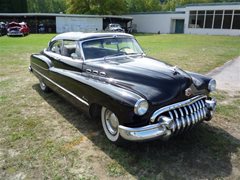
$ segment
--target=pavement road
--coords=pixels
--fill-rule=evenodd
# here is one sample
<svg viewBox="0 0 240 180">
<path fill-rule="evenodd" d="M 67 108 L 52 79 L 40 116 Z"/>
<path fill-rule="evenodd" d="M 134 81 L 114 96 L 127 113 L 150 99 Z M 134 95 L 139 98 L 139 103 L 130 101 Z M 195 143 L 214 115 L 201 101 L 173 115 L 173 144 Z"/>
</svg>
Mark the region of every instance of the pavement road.
<svg viewBox="0 0 240 180">
<path fill-rule="evenodd" d="M 240 91 L 240 57 L 239 57 L 235 59 L 224 64 L 224 65 L 220 67 L 215 69 L 207 74 L 209 76 L 215 79 L 217 83 L 217 89 L 226 91 L 231 92 L 235 92 Z"/>
</svg>

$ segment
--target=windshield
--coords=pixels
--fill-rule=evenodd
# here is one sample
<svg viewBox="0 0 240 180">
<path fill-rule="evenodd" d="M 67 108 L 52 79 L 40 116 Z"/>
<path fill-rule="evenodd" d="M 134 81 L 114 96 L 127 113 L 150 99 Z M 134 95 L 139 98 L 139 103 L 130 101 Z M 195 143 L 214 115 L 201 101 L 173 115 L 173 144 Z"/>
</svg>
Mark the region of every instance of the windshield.
<svg viewBox="0 0 240 180">
<path fill-rule="evenodd" d="M 113 56 L 130 55 L 143 54 L 143 52 L 140 47 L 136 40 L 134 38 L 124 37 L 119 37 L 115 38 L 110 38 L 91 40 L 87 41 L 82 43 L 82 46 L 85 59 L 92 59 L 105 58 L 109 56 Z"/>
<path fill-rule="evenodd" d="M 111 24 L 110 27 L 120 27 L 120 25 L 118 24 Z"/>
</svg>

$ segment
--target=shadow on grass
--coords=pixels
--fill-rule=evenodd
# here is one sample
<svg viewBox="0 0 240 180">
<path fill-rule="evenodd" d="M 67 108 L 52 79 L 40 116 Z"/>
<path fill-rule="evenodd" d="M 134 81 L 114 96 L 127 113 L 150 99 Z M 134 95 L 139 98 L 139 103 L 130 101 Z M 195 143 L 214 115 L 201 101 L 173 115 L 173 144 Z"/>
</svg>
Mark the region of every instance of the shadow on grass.
<svg viewBox="0 0 240 180">
<path fill-rule="evenodd" d="M 72 124 L 83 134 L 110 157 L 115 160 L 128 172 L 139 179 L 177 179 L 204 179 L 223 178 L 228 176 L 232 173 L 231 155 L 237 152 L 240 147 L 240 140 L 238 140 L 222 129 L 214 127 L 204 123 L 189 133 L 176 137 L 166 142 L 157 141 L 141 143 L 130 143 L 127 148 L 118 147 L 108 141 L 105 137 L 102 130 L 101 124 L 87 118 L 87 116 L 82 116 L 82 112 L 75 108 L 70 104 L 55 93 L 46 94 L 42 93 L 37 83 L 33 87 L 41 96 L 67 120 Z M 94 132 L 98 132 L 101 130 L 100 134 L 93 136 L 88 136 Z"/>
</svg>

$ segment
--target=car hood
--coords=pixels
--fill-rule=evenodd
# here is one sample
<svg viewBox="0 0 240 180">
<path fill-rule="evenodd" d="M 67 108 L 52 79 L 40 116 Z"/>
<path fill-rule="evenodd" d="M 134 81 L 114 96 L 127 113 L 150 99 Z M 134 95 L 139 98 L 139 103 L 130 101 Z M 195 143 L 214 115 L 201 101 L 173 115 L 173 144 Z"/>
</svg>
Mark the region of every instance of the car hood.
<svg viewBox="0 0 240 180">
<path fill-rule="evenodd" d="M 126 57 L 117 58 L 105 59 L 105 61 L 95 61 L 86 64 L 86 68 L 100 72 L 105 72 L 107 77 L 106 80 L 110 83 L 116 86 L 131 90 L 145 98 L 154 104 L 161 102 L 168 102 L 173 99 L 178 100 L 186 99 L 185 92 L 186 89 L 193 85 L 192 79 L 190 75 L 184 71 L 176 67 L 171 66 L 167 64 L 148 57 L 141 56 L 135 57 L 130 57 L 126 56 Z"/>
<path fill-rule="evenodd" d="M 20 31 L 21 27 L 17 26 L 13 26 L 15 27 L 10 27 L 9 26 L 8 31 Z"/>
</svg>

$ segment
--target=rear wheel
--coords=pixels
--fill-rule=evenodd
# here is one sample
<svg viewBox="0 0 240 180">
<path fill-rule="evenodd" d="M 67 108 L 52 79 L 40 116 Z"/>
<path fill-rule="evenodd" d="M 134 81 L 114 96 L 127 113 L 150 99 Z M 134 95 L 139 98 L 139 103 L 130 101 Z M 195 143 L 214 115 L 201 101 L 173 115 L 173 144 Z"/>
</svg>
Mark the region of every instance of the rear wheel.
<svg viewBox="0 0 240 180">
<path fill-rule="evenodd" d="M 110 110 L 105 107 L 102 107 L 101 112 L 101 119 L 104 132 L 106 136 L 111 142 L 121 145 L 126 142 L 124 139 L 120 136 L 118 127 L 119 125 L 119 121 L 116 115 Z"/>
<path fill-rule="evenodd" d="M 48 86 L 44 83 L 42 79 L 39 80 L 40 88 L 43 92 L 49 92 L 50 90 Z"/>
</svg>

